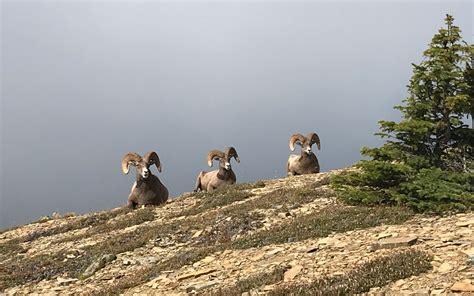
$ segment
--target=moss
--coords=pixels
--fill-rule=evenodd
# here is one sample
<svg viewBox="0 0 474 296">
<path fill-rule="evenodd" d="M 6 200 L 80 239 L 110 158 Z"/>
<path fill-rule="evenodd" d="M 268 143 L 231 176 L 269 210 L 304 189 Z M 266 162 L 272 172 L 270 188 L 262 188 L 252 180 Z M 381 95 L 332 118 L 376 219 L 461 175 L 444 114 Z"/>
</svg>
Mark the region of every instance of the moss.
<svg viewBox="0 0 474 296">
<path fill-rule="evenodd" d="M 319 279 L 309 284 L 300 283 L 291 285 L 281 286 L 268 294 L 272 296 L 295 295 L 349 295 L 367 292 L 373 287 L 379 287 L 384 286 L 391 282 L 429 271 L 431 268 L 432 257 L 421 251 L 409 249 L 373 259 L 362 264 L 345 274 L 340 276 L 330 276 Z"/>
</svg>

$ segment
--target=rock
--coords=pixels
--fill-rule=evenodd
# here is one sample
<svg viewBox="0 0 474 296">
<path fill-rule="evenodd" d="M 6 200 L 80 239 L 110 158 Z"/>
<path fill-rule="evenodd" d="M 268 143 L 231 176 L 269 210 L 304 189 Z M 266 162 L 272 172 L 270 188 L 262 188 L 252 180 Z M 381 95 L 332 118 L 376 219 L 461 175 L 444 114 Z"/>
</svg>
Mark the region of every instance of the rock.
<svg viewBox="0 0 474 296">
<path fill-rule="evenodd" d="M 68 254 L 67 253 L 66 258 L 71 259 L 72 259 L 77 257 L 73 254 Z"/>
<path fill-rule="evenodd" d="M 381 232 L 383 233 L 379 233 L 377 236 L 377 239 L 381 239 L 389 237 L 393 236 L 392 235 L 391 233 Z"/>
<path fill-rule="evenodd" d="M 96 272 L 101 269 L 105 267 L 106 264 L 116 259 L 116 256 L 112 254 L 106 254 L 101 257 L 96 261 L 91 264 L 85 271 L 83 274 L 83 277 L 87 277 L 86 278 L 91 276 Z"/>
<path fill-rule="evenodd" d="M 461 281 L 453 284 L 453 286 L 451 286 L 451 291 L 458 292 L 474 292 L 474 285 L 471 284 L 466 282 L 461 282 Z"/>
<path fill-rule="evenodd" d="M 469 256 L 466 262 L 468 265 L 474 265 L 474 255 L 470 256 Z"/>
<path fill-rule="evenodd" d="M 192 238 L 196 238 L 200 236 L 203 232 L 203 230 L 200 230 L 196 231 L 192 237 Z"/>
<path fill-rule="evenodd" d="M 196 292 L 205 289 L 209 288 L 216 285 L 220 283 L 221 282 L 216 280 L 214 281 L 204 282 L 194 283 L 190 284 L 186 289 L 186 292 L 189 293 Z"/>
<path fill-rule="evenodd" d="M 201 260 L 203 263 L 209 263 L 216 260 L 216 258 L 211 256 L 208 256 Z"/>
<path fill-rule="evenodd" d="M 57 280 L 57 282 L 60 286 L 67 285 L 74 282 L 78 281 L 78 279 L 74 278 L 66 278 L 58 277 Z"/>
<path fill-rule="evenodd" d="M 411 246 L 415 244 L 417 240 L 417 237 L 398 237 L 396 238 L 388 238 L 382 239 L 379 241 L 371 245 L 371 250 L 386 249 Z"/>
<path fill-rule="evenodd" d="M 443 289 L 435 289 L 430 291 L 430 295 L 439 295 L 443 294 L 445 290 Z"/>
<path fill-rule="evenodd" d="M 474 247 L 463 251 L 462 252 L 468 256 L 474 256 Z"/>
<path fill-rule="evenodd" d="M 264 258 L 265 257 L 265 253 L 264 252 L 260 252 L 258 253 L 249 259 L 252 261 L 258 261 Z"/>
<path fill-rule="evenodd" d="M 446 262 L 442 263 L 438 268 L 438 272 L 441 273 L 445 273 L 449 272 L 453 269 L 452 265 Z"/>
<path fill-rule="evenodd" d="M 189 273 L 182 275 L 177 278 L 178 281 L 190 278 L 197 277 L 215 272 L 217 270 L 213 268 L 207 268 L 209 269 L 205 269 Z"/>
<path fill-rule="evenodd" d="M 323 245 L 330 245 L 335 244 L 341 242 L 335 238 L 326 237 L 318 240 L 318 244 Z"/>
<path fill-rule="evenodd" d="M 301 271 L 303 268 L 303 266 L 299 265 L 295 265 L 284 273 L 284 282 L 292 281 Z"/>
<path fill-rule="evenodd" d="M 455 225 L 458 227 L 467 227 L 474 224 L 474 220 L 469 220 L 465 221 L 461 221 L 456 223 Z"/>
<path fill-rule="evenodd" d="M 271 256 L 276 254 L 284 250 L 284 248 L 276 248 L 272 250 L 271 250 L 266 253 L 266 256 Z"/>
</svg>

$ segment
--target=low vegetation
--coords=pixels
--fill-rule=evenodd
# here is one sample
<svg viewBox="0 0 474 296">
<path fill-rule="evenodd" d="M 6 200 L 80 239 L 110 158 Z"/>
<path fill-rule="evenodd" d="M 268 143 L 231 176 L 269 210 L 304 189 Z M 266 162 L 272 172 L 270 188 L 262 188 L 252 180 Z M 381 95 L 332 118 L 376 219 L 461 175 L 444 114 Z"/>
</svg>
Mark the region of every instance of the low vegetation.
<svg viewBox="0 0 474 296">
<path fill-rule="evenodd" d="M 268 294 L 272 296 L 297 295 L 350 295 L 367 292 L 373 287 L 382 287 L 389 283 L 428 271 L 432 268 L 430 263 L 432 258 L 424 252 L 410 249 L 398 252 L 371 260 L 364 263 L 343 275 L 323 277 L 309 284 L 304 284 L 282 285 Z"/>
<path fill-rule="evenodd" d="M 236 284 L 230 287 L 210 292 L 204 295 L 221 296 L 241 296 L 243 292 L 247 292 L 255 288 L 279 282 L 283 280 L 285 271 L 289 268 L 285 267 L 280 267 L 282 266 L 276 268 L 272 271 L 254 275 L 243 279 L 239 279 Z"/>
<path fill-rule="evenodd" d="M 246 183 L 224 186 L 219 188 L 212 192 L 202 192 L 194 193 L 193 196 L 197 198 L 198 201 L 196 205 L 189 209 L 183 211 L 177 214 L 177 216 L 189 216 L 194 215 L 205 212 L 211 209 L 213 209 L 231 204 L 235 202 L 244 200 L 254 195 L 250 191 L 250 189 L 265 187 L 265 183 L 263 181 L 259 181 L 254 183 Z"/>
<path fill-rule="evenodd" d="M 415 214 L 408 209 L 395 207 L 349 207 L 331 206 L 320 211 L 296 218 L 289 223 L 277 226 L 269 230 L 261 231 L 256 234 L 237 240 L 232 243 L 233 248 L 242 249 L 256 247 L 260 247 L 271 244 L 275 244 L 299 241 L 311 238 L 324 237 L 332 233 L 338 233 L 358 229 L 373 227 L 384 224 L 399 224 L 405 222 Z"/>
</svg>

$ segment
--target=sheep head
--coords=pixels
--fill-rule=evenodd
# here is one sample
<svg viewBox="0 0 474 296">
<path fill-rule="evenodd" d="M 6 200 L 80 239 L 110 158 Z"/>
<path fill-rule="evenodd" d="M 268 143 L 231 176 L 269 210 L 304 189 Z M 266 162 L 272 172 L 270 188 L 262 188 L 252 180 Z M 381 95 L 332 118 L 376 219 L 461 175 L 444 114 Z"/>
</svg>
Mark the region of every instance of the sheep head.
<svg viewBox="0 0 474 296">
<path fill-rule="evenodd" d="M 211 150 L 208 154 L 208 163 L 209 167 L 212 167 L 212 161 L 215 160 L 219 160 L 219 162 L 220 166 L 226 170 L 230 170 L 231 168 L 230 160 L 232 157 L 239 163 L 240 163 L 240 159 L 234 147 L 230 147 L 228 148 L 227 148 L 225 153 L 219 150 Z"/>
<path fill-rule="evenodd" d="M 124 174 L 128 174 L 130 166 L 131 165 L 135 166 L 137 171 L 137 175 L 139 175 L 143 178 L 148 178 L 150 174 L 150 166 L 154 164 L 157 168 L 160 173 L 161 171 L 161 166 L 159 158 L 156 152 L 152 151 L 147 153 L 142 158 L 138 153 L 130 152 L 125 155 L 122 160 L 122 170 Z"/>
<path fill-rule="evenodd" d="M 302 147 L 302 151 L 304 151 L 308 155 L 312 153 L 311 147 L 313 144 L 317 144 L 318 150 L 320 150 L 320 141 L 319 136 L 315 133 L 311 133 L 306 137 L 298 133 L 291 136 L 289 142 L 289 147 L 291 151 L 295 151 L 295 145 L 297 144 Z"/>
</svg>

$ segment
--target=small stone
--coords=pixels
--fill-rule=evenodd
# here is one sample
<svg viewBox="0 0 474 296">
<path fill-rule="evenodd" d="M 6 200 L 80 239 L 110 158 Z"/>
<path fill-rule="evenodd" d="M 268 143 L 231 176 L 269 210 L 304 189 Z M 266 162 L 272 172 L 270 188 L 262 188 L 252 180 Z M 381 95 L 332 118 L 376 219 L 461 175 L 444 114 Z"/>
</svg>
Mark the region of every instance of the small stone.
<svg viewBox="0 0 474 296">
<path fill-rule="evenodd" d="M 295 265 L 284 273 L 284 282 L 288 282 L 293 280 L 301 271 L 303 268 L 303 266 L 299 265 Z"/>
<path fill-rule="evenodd" d="M 112 254 L 106 254 L 99 258 L 98 260 L 94 262 L 87 268 L 83 274 L 84 277 L 89 277 L 93 275 L 94 273 L 103 268 L 104 268 L 107 263 L 112 261 L 116 259 L 116 256 Z"/>
<path fill-rule="evenodd" d="M 72 259 L 77 257 L 73 254 L 68 254 L 67 253 L 66 258 L 71 259 Z"/>
<path fill-rule="evenodd" d="M 217 270 L 213 268 L 207 268 L 209 269 L 205 269 L 189 273 L 182 275 L 177 278 L 178 281 L 190 278 L 197 277 L 215 272 Z"/>
<path fill-rule="evenodd" d="M 443 289 L 435 289 L 430 291 L 430 295 L 439 295 L 443 294 L 445 290 Z"/>
<path fill-rule="evenodd" d="M 258 253 L 249 259 L 252 261 L 258 261 L 264 258 L 265 254 L 264 252 L 260 252 Z"/>
<path fill-rule="evenodd" d="M 212 256 L 208 256 L 201 260 L 203 263 L 209 263 L 215 260 L 216 260 L 216 258 Z"/>
<path fill-rule="evenodd" d="M 276 248 L 272 250 L 271 250 L 266 253 L 266 256 L 271 256 L 276 254 L 284 250 L 284 248 Z"/>
<path fill-rule="evenodd" d="M 192 237 L 192 238 L 196 238 L 200 236 L 203 232 L 203 230 L 198 230 L 200 231 L 196 231 Z"/>
<path fill-rule="evenodd" d="M 381 232 L 383 233 L 379 233 L 377 236 L 377 239 L 381 239 L 389 237 L 393 236 L 392 235 L 391 233 Z"/>
<path fill-rule="evenodd" d="M 79 279 L 73 278 L 66 278 L 58 277 L 57 279 L 57 283 L 61 286 L 70 284 L 71 283 L 75 282 Z"/>
<path fill-rule="evenodd" d="M 388 249 L 402 247 L 411 246 L 415 244 L 417 240 L 417 237 L 399 237 L 395 238 L 388 238 L 382 239 L 379 241 L 371 245 L 372 249 L 373 250 L 384 249 Z"/>
<path fill-rule="evenodd" d="M 451 291 L 458 292 L 474 292 L 474 285 L 473 285 L 469 283 L 460 281 L 453 284 L 452 288 L 451 286 Z"/>
<path fill-rule="evenodd" d="M 474 247 L 463 251 L 462 252 L 468 256 L 474 256 Z"/>
<path fill-rule="evenodd" d="M 207 282 L 193 283 L 186 288 L 186 292 L 189 293 L 193 292 L 194 291 L 196 292 L 201 290 L 209 288 L 216 285 L 220 283 L 219 281 L 211 281 Z"/>
<path fill-rule="evenodd" d="M 446 262 L 442 263 L 438 268 L 438 272 L 441 273 L 446 273 L 452 270 L 453 269 L 452 265 Z"/>
<path fill-rule="evenodd" d="M 473 224 L 474 224 L 474 220 L 468 220 L 466 221 L 461 221 L 456 223 L 455 225 L 458 227 L 467 227 Z"/>
</svg>

